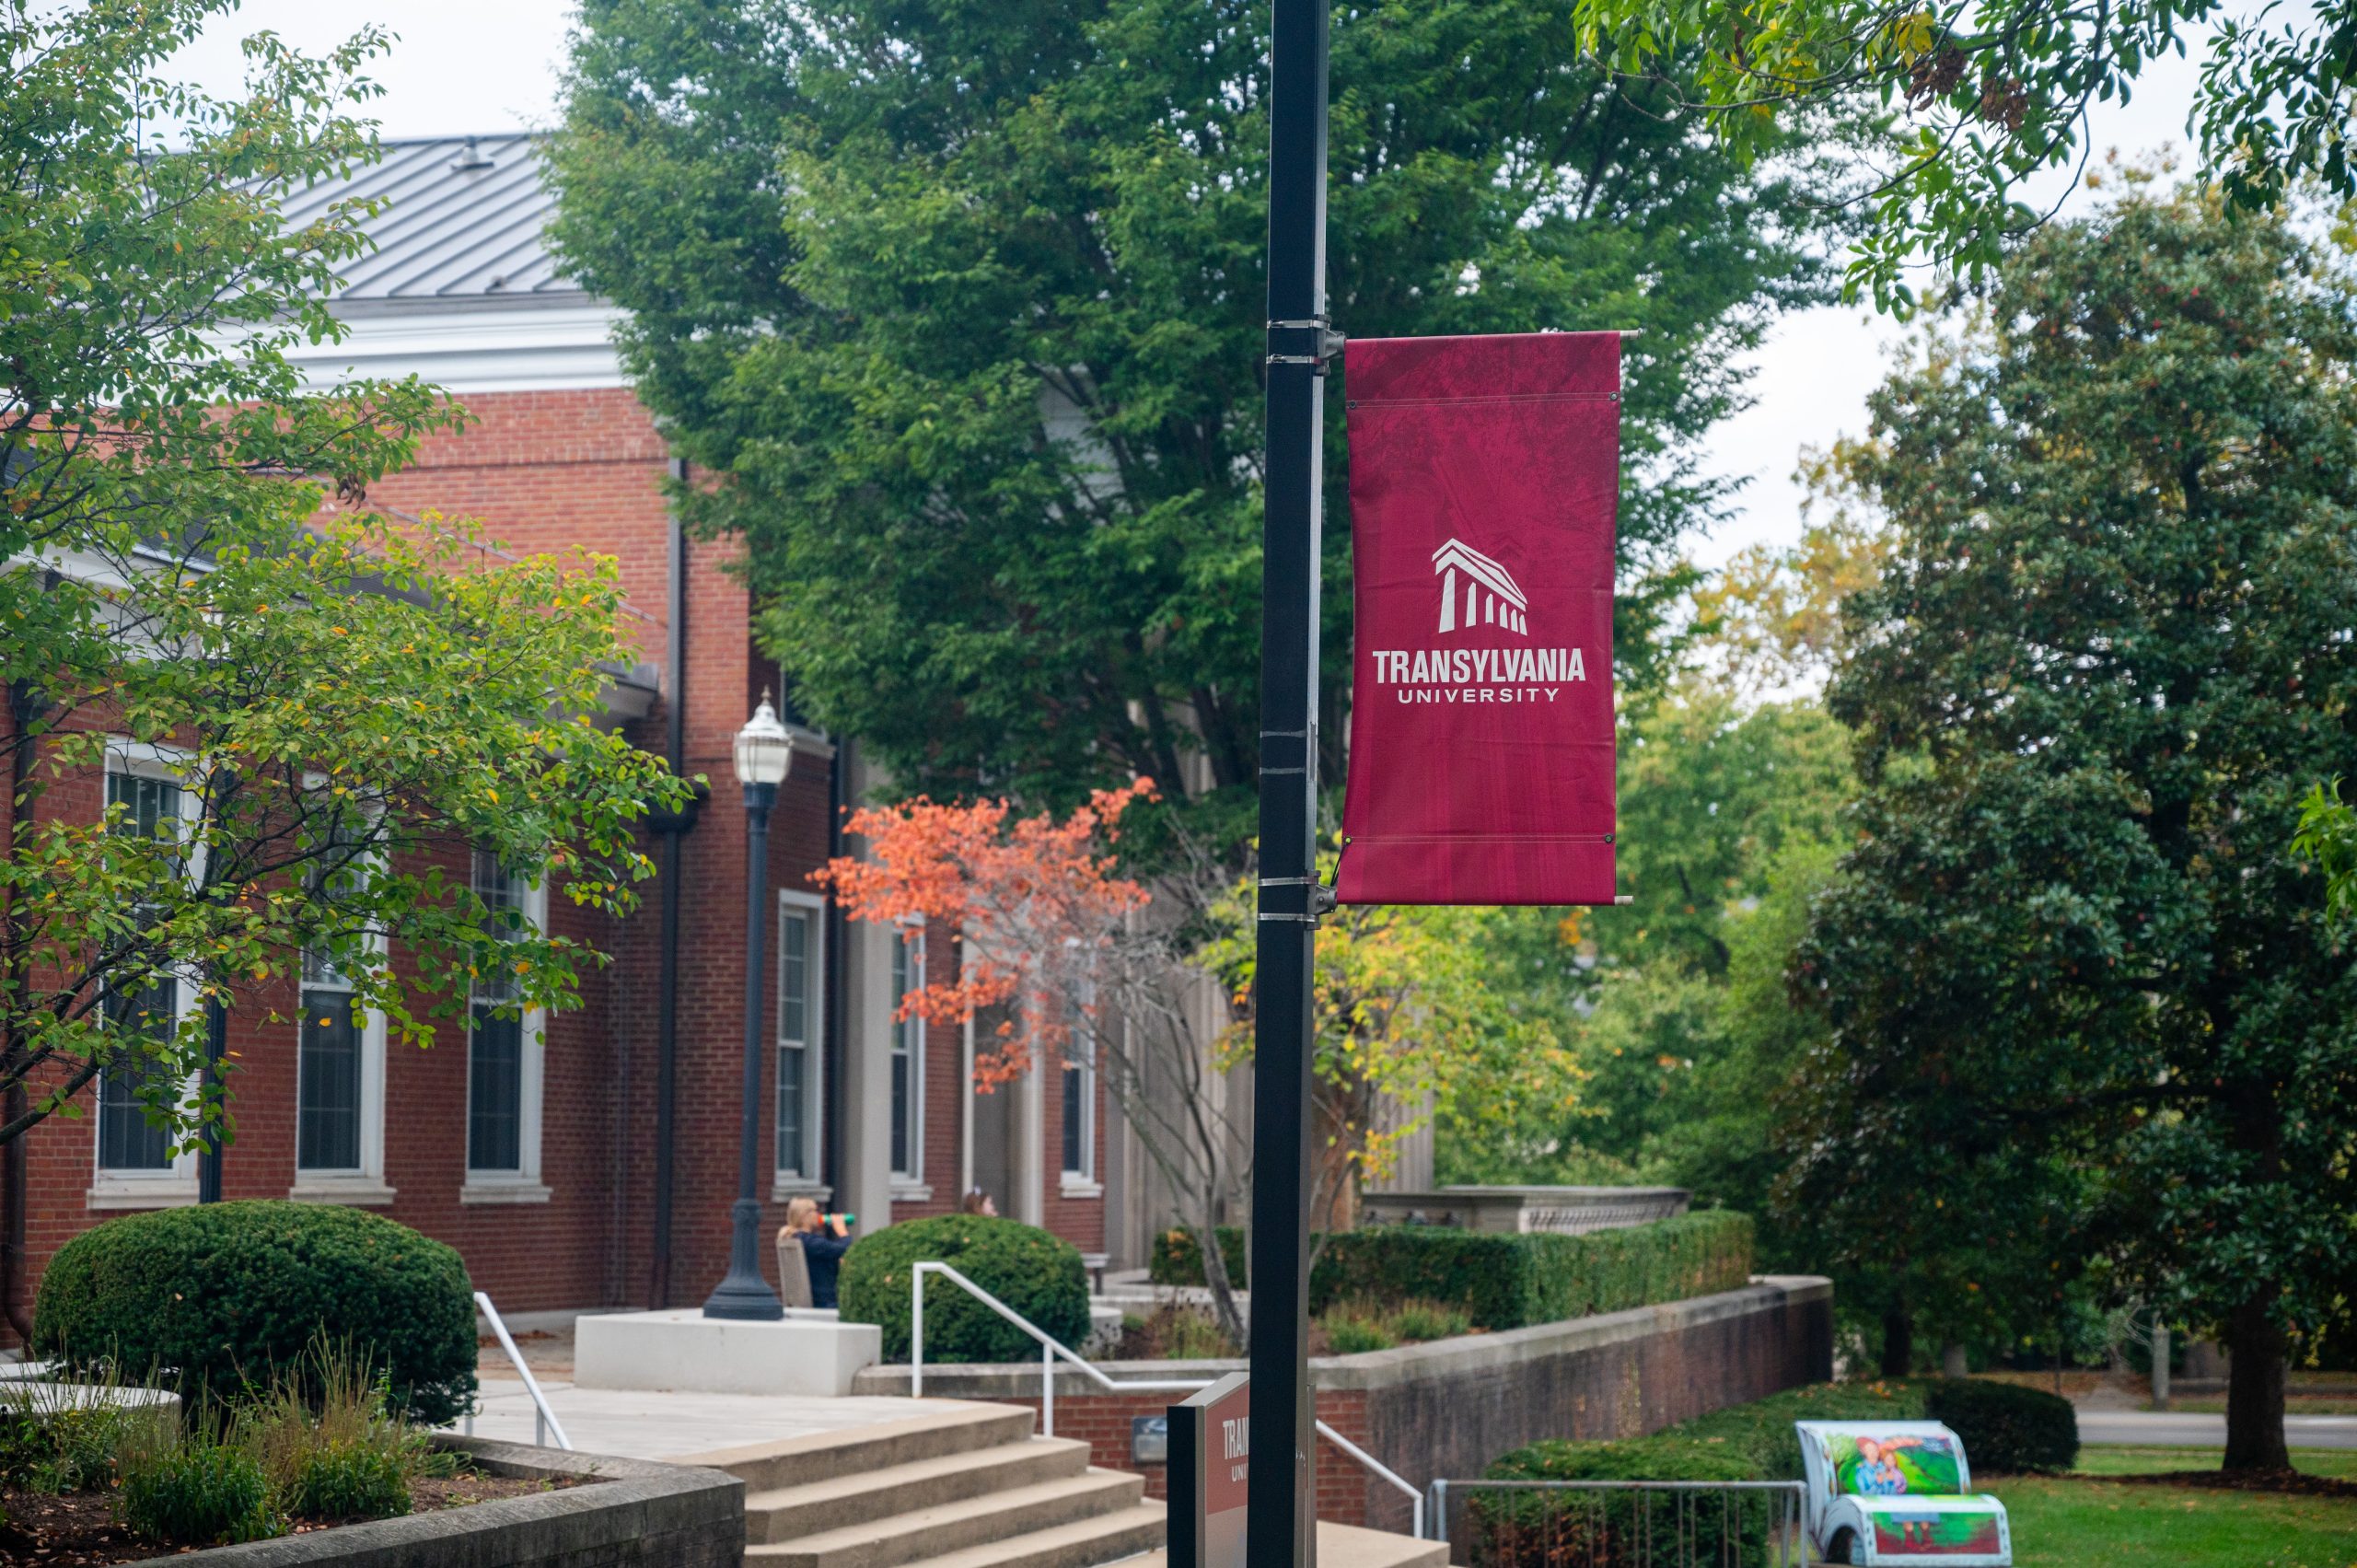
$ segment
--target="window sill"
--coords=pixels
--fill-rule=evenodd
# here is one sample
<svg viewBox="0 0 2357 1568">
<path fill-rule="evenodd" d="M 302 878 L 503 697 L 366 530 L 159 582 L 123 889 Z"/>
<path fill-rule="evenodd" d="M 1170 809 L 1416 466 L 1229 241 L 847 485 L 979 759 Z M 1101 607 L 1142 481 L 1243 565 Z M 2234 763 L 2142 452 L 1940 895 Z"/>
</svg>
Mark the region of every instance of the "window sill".
<svg viewBox="0 0 2357 1568">
<path fill-rule="evenodd" d="M 468 1181 L 460 1190 L 459 1202 L 465 1205 L 544 1204 L 551 1201 L 552 1189 L 537 1181 L 518 1179 L 478 1179 Z"/>
<path fill-rule="evenodd" d="M 342 1176 L 318 1175 L 300 1180 L 287 1191 L 288 1201 L 360 1206 L 386 1206 L 395 1202 L 396 1191 L 375 1177 L 360 1175 Z"/>
<path fill-rule="evenodd" d="M 888 1195 L 892 1202 L 924 1202 L 932 1201 L 933 1191 L 929 1185 L 895 1178 L 889 1187 Z"/>
<path fill-rule="evenodd" d="M 169 1177 L 151 1180 L 99 1179 L 87 1191 L 86 1204 L 90 1210 L 148 1210 L 196 1205 L 199 1192 L 193 1178 Z"/>
<path fill-rule="evenodd" d="M 782 1175 L 773 1179 L 770 1201 L 773 1203 L 785 1203 L 797 1197 L 807 1197 L 823 1206 L 832 1201 L 833 1188 L 819 1181 Z"/>
<path fill-rule="evenodd" d="M 1063 1199 L 1089 1200 L 1102 1198 L 1104 1188 L 1101 1182 L 1070 1174 L 1062 1177 L 1059 1192 Z"/>
</svg>

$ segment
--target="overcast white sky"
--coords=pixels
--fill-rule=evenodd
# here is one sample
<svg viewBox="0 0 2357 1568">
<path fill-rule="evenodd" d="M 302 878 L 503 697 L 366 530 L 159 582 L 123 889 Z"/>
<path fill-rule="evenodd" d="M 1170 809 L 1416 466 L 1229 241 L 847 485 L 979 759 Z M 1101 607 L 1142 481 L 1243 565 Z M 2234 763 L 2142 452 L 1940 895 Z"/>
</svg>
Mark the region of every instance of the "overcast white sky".
<svg viewBox="0 0 2357 1568">
<path fill-rule="evenodd" d="M 373 74 L 388 91 L 373 108 L 388 136 L 437 135 L 541 127 L 552 121 L 558 74 L 575 6 L 569 0 L 248 0 L 181 58 L 184 74 L 219 93 L 232 90 L 239 78 L 238 38 L 265 28 L 312 52 L 327 49 L 372 21 L 398 32 L 399 40 Z M 1797 314 L 1781 322 L 1759 355 L 1752 386 L 1757 406 L 1722 425 L 1712 439 L 1712 461 L 1719 472 L 1750 478 L 1736 516 L 1713 537 L 1695 543 L 1697 558 L 1714 564 L 1747 544 L 1797 538 L 1800 493 L 1790 477 L 1801 448 L 1864 431 L 1864 398 L 1879 377 L 1897 328 L 1866 311 L 1828 308 Z M 2197 47 L 2187 60 L 2166 57 L 2149 67 L 2131 104 L 2098 106 L 2094 145 L 2141 155 L 2168 143 L 2182 147 L 2201 51 Z M 2084 203 L 2083 193 L 2073 193 L 2066 212 Z"/>
</svg>

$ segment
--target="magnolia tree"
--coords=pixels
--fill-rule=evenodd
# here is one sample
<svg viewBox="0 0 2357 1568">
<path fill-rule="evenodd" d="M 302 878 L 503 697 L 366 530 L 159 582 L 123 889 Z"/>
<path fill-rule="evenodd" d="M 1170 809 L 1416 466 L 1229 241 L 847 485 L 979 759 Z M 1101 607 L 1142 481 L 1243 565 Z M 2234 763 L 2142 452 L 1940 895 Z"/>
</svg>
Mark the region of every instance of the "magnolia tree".
<svg viewBox="0 0 2357 1568">
<path fill-rule="evenodd" d="M 1254 992 L 1251 892 L 1220 859 L 1177 832 L 1150 885 L 1120 876 L 1114 852 L 1124 812 L 1155 793 L 1142 778 L 1069 814 L 1017 818 L 1004 800 L 946 807 L 924 799 L 853 813 L 847 828 L 868 841 L 869 858 L 834 860 L 820 874 L 853 919 L 887 923 L 919 920 L 962 936 L 958 971 L 910 992 L 900 1014 L 957 1028 L 987 1013 L 999 1018 L 976 1053 L 976 1086 L 986 1093 L 1045 1061 L 1095 1067 L 1178 1208 L 1178 1222 L 1196 1239 L 1218 1325 L 1240 1347 L 1248 1338 L 1214 1227 L 1248 1209 L 1249 1126 L 1231 1111 L 1227 1075 L 1251 1060 Z M 1329 916 L 1319 941 L 1315 1110 L 1321 1148 L 1313 1202 L 1329 1230 L 1351 1223 L 1361 1181 L 1388 1174 L 1404 1142 L 1440 1118 L 1466 1123 L 1510 1115 L 1539 1098 L 1568 1110 L 1577 1074 L 1551 1014 L 1525 1006 L 1480 928 L 1496 911 L 1353 909 Z"/>
</svg>

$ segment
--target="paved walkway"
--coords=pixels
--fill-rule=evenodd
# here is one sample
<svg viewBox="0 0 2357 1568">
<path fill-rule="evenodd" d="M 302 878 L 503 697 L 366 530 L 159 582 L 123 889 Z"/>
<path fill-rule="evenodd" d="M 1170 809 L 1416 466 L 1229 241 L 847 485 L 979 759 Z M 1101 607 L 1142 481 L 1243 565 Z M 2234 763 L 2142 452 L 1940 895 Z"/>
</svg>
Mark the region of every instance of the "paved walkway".
<svg viewBox="0 0 2357 1568">
<path fill-rule="evenodd" d="M 2077 1415 L 2081 1443 L 2090 1445 L 2223 1448 L 2226 1426 L 2223 1414 L 2081 1409 Z M 2286 1440 L 2293 1448 L 2357 1449 L 2357 1416 L 2289 1415 L 2285 1418 Z"/>
<path fill-rule="evenodd" d="M 575 1451 L 651 1460 L 673 1459 L 725 1448 L 854 1427 L 941 1410 L 943 1401 L 885 1397 L 790 1397 L 590 1389 L 542 1378 L 542 1390 Z M 535 1441 L 535 1410 L 521 1380 L 483 1376 L 481 1381 L 481 1410 L 471 1424 L 475 1435 L 528 1443 Z"/>
</svg>

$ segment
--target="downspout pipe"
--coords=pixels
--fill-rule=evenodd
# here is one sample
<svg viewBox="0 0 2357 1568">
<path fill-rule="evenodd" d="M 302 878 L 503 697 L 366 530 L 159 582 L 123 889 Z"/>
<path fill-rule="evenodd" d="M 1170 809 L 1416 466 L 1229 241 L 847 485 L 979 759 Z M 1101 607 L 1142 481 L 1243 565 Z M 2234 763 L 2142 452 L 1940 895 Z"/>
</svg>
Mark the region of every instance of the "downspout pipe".
<svg viewBox="0 0 2357 1568">
<path fill-rule="evenodd" d="M 822 1096 L 821 1179 L 829 1187 L 838 1206 L 845 1202 L 842 1153 L 846 1104 L 842 1087 L 848 1047 L 845 1036 L 846 1000 L 844 994 L 846 923 L 837 896 L 831 888 L 827 891 L 824 916 L 824 1024 Z M 843 818 L 846 800 L 846 754 L 851 742 L 846 737 L 837 737 L 830 764 L 828 832 L 828 856 L 830 861 L 842 855 L 844 848 Z"/>
<path fill-rule="evenodd" d="M 0 1307 L 21 1345 L 29 1346 L 31 1331 L 30 1315 L 19 1302 L 19 1289 L 26 1249 L 27 1179 L 26 1134 L 20 1133 L 0 1152 L 0 1174 L 6 1180 L 5 1199 L 0 1201 Z M 29 680 L 11 681 L 9 692 L 12 741 L 6 852 L 14 852 L 35 746 L 27 734 L 45 700 Z M 5 1118 L 12 1122 L 21 1119 L 29 1100 L 22 1084 L 12 1085 L 5 1096 Z"/>
<path fill-rule="evenodd" d="M 701 790 L 680 813 L 655 813 L 649 826 L 662 838 L 653 1205 L 648 1307 L 658 1309 L 670 1306 L 677 1098 L 678 1005 L 684 836 L 692 830 L 703 795 Z M 668 668 L 666 761 L 674 775 L 685 776 L 685 718 L 687 706 L 688 550 L 684 528 L 674 507 L 670 519 L 668 545 L 667 661 Z M 674 483 L 684 484 L 690 474 L 686 459 L 674 458 L 669 471 Z"/>
</svg>

